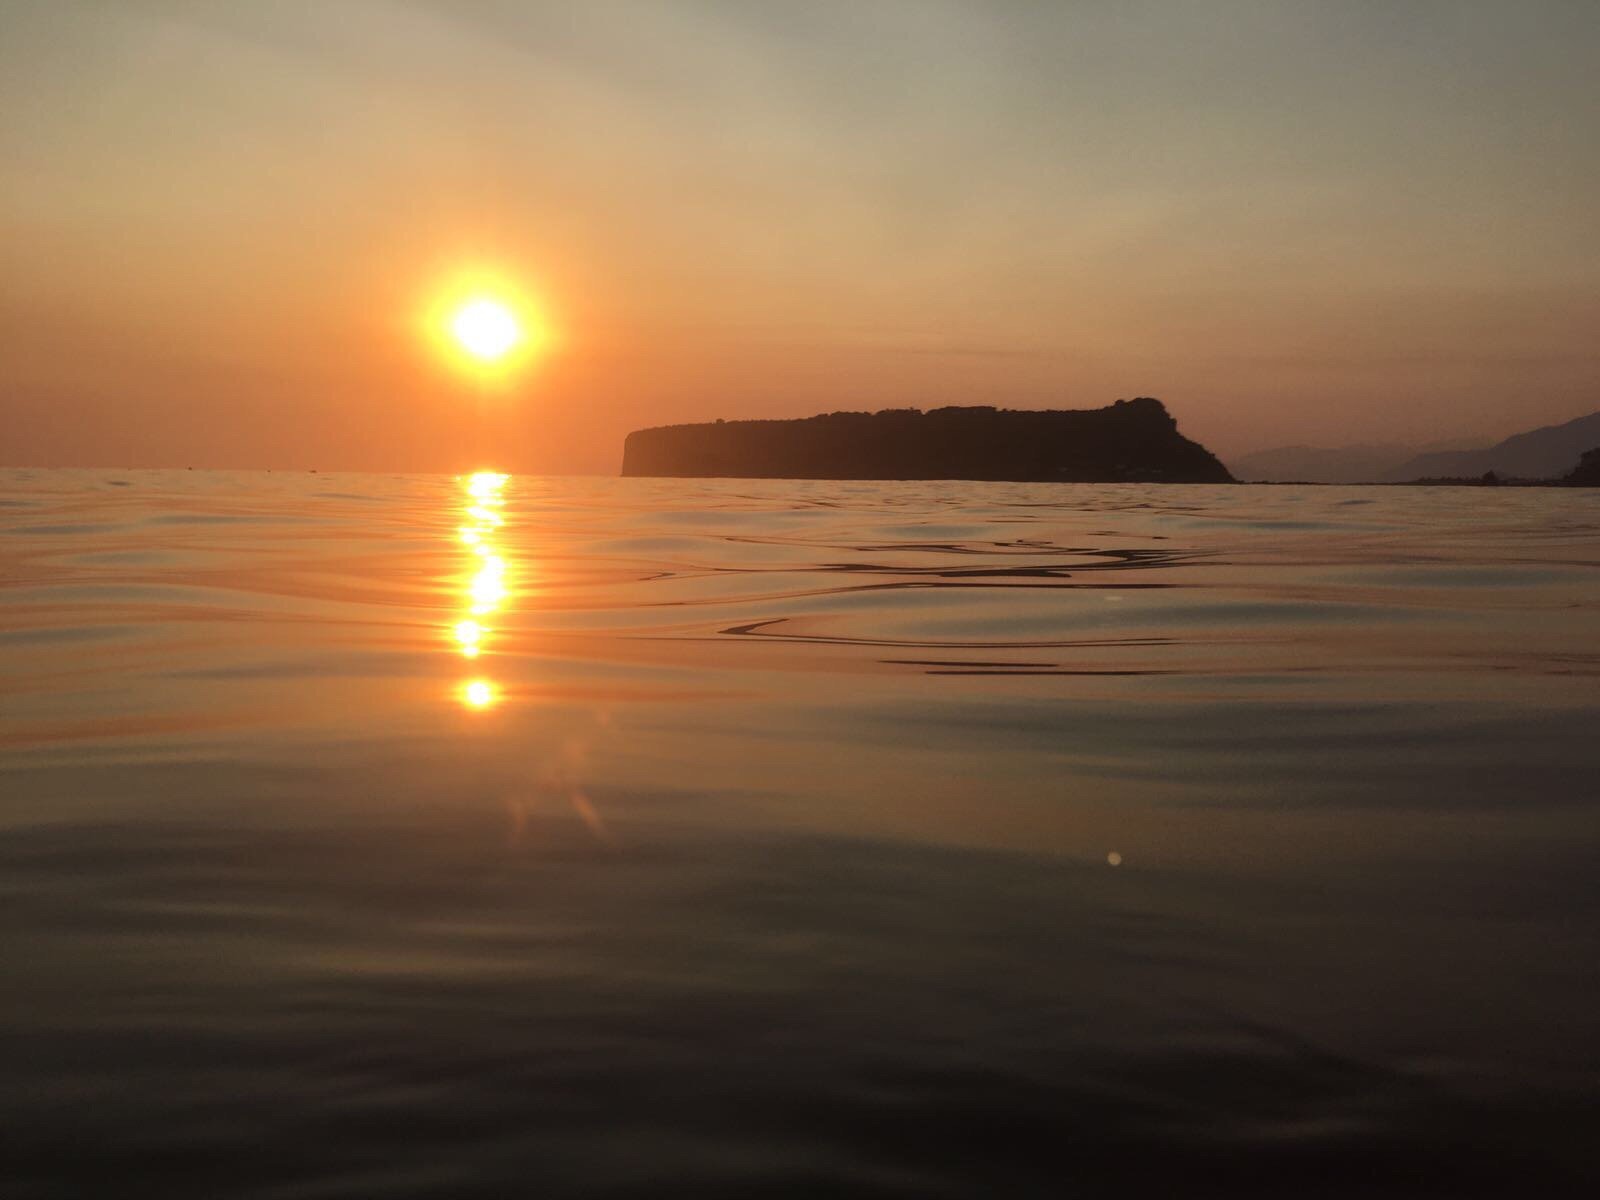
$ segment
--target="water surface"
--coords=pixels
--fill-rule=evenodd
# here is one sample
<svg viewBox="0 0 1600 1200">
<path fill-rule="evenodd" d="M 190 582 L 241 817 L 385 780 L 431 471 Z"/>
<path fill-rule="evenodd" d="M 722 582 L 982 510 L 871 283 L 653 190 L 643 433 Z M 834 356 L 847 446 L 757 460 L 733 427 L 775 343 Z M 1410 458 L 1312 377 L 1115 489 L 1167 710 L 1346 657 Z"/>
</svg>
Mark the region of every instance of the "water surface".
<svg viewBox="0 0 1600 1200">
<path fill-rule="evenodd" d="M 8 1197 L 911 1196 L 1040 1195 L 1152 1185 L 1171 1194 L 1429 1195 L 1578 1193 L 1600 1181 L 1591 1140 L 1600 1068 L 1600 788 L 1600 493 L 1566 490 L 624 480 L 0 471 L 0 916 L 1 1162 Z"/>
</svg>

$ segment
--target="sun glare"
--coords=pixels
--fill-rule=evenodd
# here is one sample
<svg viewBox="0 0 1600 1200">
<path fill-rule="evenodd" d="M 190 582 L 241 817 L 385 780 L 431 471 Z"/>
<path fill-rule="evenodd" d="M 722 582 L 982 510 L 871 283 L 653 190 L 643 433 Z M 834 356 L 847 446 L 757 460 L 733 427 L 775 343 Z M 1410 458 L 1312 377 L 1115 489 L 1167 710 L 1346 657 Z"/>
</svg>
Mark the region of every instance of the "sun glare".
<svg viewBox="0 0 1600 1200">
<path fill-rule="evenodd" d="M 468 706 L 475 709 L 482 709 L 490 707 L 498 697 L 493 685 L 485 680 L 472 680 L 464 685 L 461 692 L 462 701 Z"/>
<path fill-rule="evenodd" d="M 475 298 L 456 311 L 450 323 L 451 332 L 460 347 L 473 357 L 484 362 L 498 362 L 524 339 L 519 321 L 511 309 L 499 301 L 489 298 Z"/>
<path fill-rule="evenodd" d="M 435 280 L 418 315 L 426 346 L 444 363 L 468 374 L 482 390 L 507 387 L 553 348 L 557 341 L 541 301 L 508 272 L 481 268 L 459 271 L 453 278 Z"/>
</svg>

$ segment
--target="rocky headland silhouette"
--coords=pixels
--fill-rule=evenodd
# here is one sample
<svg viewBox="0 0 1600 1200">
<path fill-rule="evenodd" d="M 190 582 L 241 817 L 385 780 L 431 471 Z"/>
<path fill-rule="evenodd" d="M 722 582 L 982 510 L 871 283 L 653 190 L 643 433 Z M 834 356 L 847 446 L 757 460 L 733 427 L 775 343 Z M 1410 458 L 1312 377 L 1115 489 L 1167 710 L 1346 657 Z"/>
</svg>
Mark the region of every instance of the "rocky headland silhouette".
<svg viewBox="0 0 1600 1200">
<path fill-rule="evenodd" d="M 1009 410 L 988 406 L 946 407 L 925 412 L 912 408 L 864 412 L 837 412 L 800 419 L 723 421 L 643 429 L 627 435 L 621 474 L 627 476 L 861 479 L 957 479 L 1003 481 L 1233 483 L 1229 470 L 1203 446 L 1178 434 L 1176 421 L 1158 399 L 1142 397 L 1091 410 Z"/>
<path fill-rule="evenodd" d="M 1578 465 L 1561 480 L 1568 485 L 1600 487 L 1600 445 L 1584 452 L 1581 456 Z"/>
</svg>

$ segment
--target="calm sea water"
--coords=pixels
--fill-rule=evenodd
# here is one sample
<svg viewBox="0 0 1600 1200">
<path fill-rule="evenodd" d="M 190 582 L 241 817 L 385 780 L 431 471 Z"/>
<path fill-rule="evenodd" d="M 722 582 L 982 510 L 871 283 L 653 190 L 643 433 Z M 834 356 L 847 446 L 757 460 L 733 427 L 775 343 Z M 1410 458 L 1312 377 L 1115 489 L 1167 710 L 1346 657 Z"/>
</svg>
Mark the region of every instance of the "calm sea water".
<svg viewBox="0 0 1600 1200">
<path fill-rule="evenodd" d="M 1097 486 L 0 471 L 0 1090 L 0 1161 L 5 1197 L 1056 1196 L 1155 1186 L 1170 1195 L 1559 1195 L 1600 1183 L 1600 491 Z"/>
</svg>

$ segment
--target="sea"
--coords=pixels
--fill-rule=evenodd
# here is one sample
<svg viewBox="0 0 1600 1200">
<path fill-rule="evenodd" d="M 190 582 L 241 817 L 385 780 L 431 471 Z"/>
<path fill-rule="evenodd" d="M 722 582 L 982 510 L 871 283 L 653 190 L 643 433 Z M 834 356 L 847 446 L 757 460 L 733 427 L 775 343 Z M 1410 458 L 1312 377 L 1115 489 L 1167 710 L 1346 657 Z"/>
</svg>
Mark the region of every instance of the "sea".
<svg viewBox="0 0 1600 1200">
<path fill-rule="evenodd" d="M 0 1192 L 9 1200 L 125 1197 L 285 1200 L 554 1197 L 1566 1196 L 1600 1189 L 1600 490 L 648 479 L 13 469 L 0 471 Z"/>
</svg>

